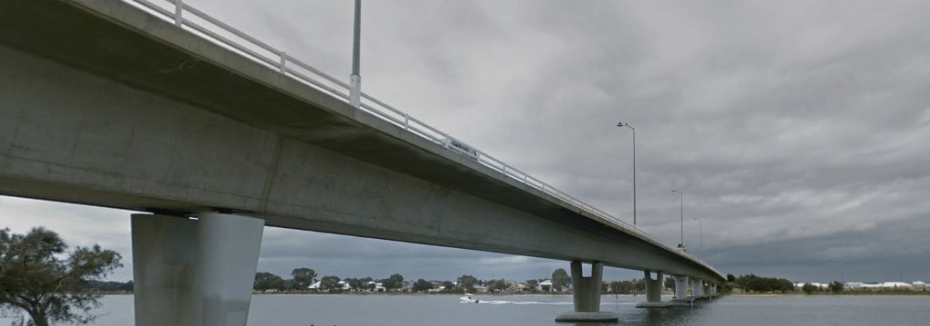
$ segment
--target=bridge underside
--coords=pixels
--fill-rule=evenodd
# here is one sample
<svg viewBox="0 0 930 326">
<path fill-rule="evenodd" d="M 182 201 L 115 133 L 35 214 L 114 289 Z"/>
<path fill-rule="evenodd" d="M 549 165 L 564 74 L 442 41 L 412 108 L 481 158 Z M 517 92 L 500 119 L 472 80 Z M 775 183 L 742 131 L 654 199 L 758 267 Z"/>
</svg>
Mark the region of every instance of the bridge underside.
<svg viewBox="0 0 930 326">
<path fill-rule="evenodd" d="M 273 226 L 565 260 L 599 261 L 609 266 L 720 280 L 721 276 L 648 240 L 614 227 L 559 200 L 418 137 L 340 101 L 118 1 L 33 1 L 5 1 L 0 6 L 0 194 L 180 215 L 204 211 L 220 211 L 258 217 Z"/>
</svg>

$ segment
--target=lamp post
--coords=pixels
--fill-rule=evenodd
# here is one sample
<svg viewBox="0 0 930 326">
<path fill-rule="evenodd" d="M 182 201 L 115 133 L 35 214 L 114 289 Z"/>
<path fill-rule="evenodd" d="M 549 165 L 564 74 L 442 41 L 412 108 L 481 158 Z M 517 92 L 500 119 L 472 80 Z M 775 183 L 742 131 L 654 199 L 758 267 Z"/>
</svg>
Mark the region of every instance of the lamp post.
<svg viewBox="0 0 930 326">
<path fill-rule="evenodd" d="M 699 221 L 700 229 L 700 248 L 703 249 L 703 232 L 702 219 L 698 218 L 693 218 L 693 220 L 695 220 Z"/>
<path fill-rule="evenodd" d="M 352 66 L 352 73 L 350 77 L 350 105 L 356 108 L 360 107 L 361 88 L 360 65 L 360 31 L 361 9 L 361 0 L 355 0 L 354 19 L 353 49 Z"/>
<path fill-rule="evenodd" d="M 672 192 L 676 192 L 680 194 L 680 219 L 681 219 L 680 244 L 681 248 L 684 248 L 683 233 L 683 192 L 678 190 L 672 190 Z"/>
<path fill-rule="evenodd" d="M 616 127 L 626 127 L 630 128 L 633 132 L 633 192 L 633 207 L 634 219 L 633 223 L 635 229 L 636 227 L 637 218 L 636 199 L 636 157 L 635 134 L 635 128 L 631 126 L 627 123 L 619 122 Z"/>
</svg>

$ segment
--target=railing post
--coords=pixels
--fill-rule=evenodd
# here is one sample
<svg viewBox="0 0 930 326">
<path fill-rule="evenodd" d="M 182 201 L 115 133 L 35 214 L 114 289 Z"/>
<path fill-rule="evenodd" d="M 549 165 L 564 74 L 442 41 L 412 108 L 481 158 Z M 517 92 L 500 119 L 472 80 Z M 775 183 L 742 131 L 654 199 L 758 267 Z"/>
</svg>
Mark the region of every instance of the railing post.
<svg viewBox="0 0 930 326">
<path fill-rule="evenodd" d="M 175 13 L 174 17 L 175 21 L 175 25 L 179 27 L 182 27 L 183 23 L 182 12 L 183 14 L 183 1 L 181 0 L 175 0 Z"/>
<path fill-rule="evenodd" d="M 281 50 L 278 54 L 280 59 L 279 64 L 279 69 L 282 74 L 286 74 L 286 56 L 287 58 L 286 52 L 282 51 Z"/>
</svg>

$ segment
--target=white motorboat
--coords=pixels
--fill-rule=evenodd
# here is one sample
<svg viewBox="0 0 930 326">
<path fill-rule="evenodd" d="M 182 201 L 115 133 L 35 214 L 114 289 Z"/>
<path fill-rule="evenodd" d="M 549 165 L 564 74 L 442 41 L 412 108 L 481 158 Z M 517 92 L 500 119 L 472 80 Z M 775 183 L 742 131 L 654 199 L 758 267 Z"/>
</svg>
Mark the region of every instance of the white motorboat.
<svg viewBox="0 0 930 326">
<path fill-rule="evenodd" d="M 472 294 L 466 293 L 465 292 L 465 296 L 461 297 L 460 298 L 460 302 L 463 303 L 477 303 L 480 301 L 472 298 Z"/>
</svg>

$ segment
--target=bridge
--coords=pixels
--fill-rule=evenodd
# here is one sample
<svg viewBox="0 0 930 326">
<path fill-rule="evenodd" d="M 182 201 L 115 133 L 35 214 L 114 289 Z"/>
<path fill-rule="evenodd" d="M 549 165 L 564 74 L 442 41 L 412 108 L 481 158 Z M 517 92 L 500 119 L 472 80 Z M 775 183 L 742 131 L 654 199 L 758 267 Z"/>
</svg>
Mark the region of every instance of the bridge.
<svg viewBox="0 0 930 326">
<path fill-rule="evenodd" d="M 350 105 L 344 83 L 177 0 L 162 5 L 139 0 L 0 0 L 0 194 L 150 212 L 132 216 L 136 325 L 242 325 L 246 323 L 263 226 L 271 226 L 571 261 L 575 311 L 562 315 L 561 320 L 617 318 L 599 311 L 602 268 L 606 266 L 645 271 L 648 296 L 642 306 L 664 306 L 660 299 L 664 274 L 674 276 L 677 298 L 700 297 L 726 280 L 716 269 L 543 182 L 364 93 L 360 107 Z M 582 263 L 592 264 L 591 276 L 582 275 Z"/>
</svg>

